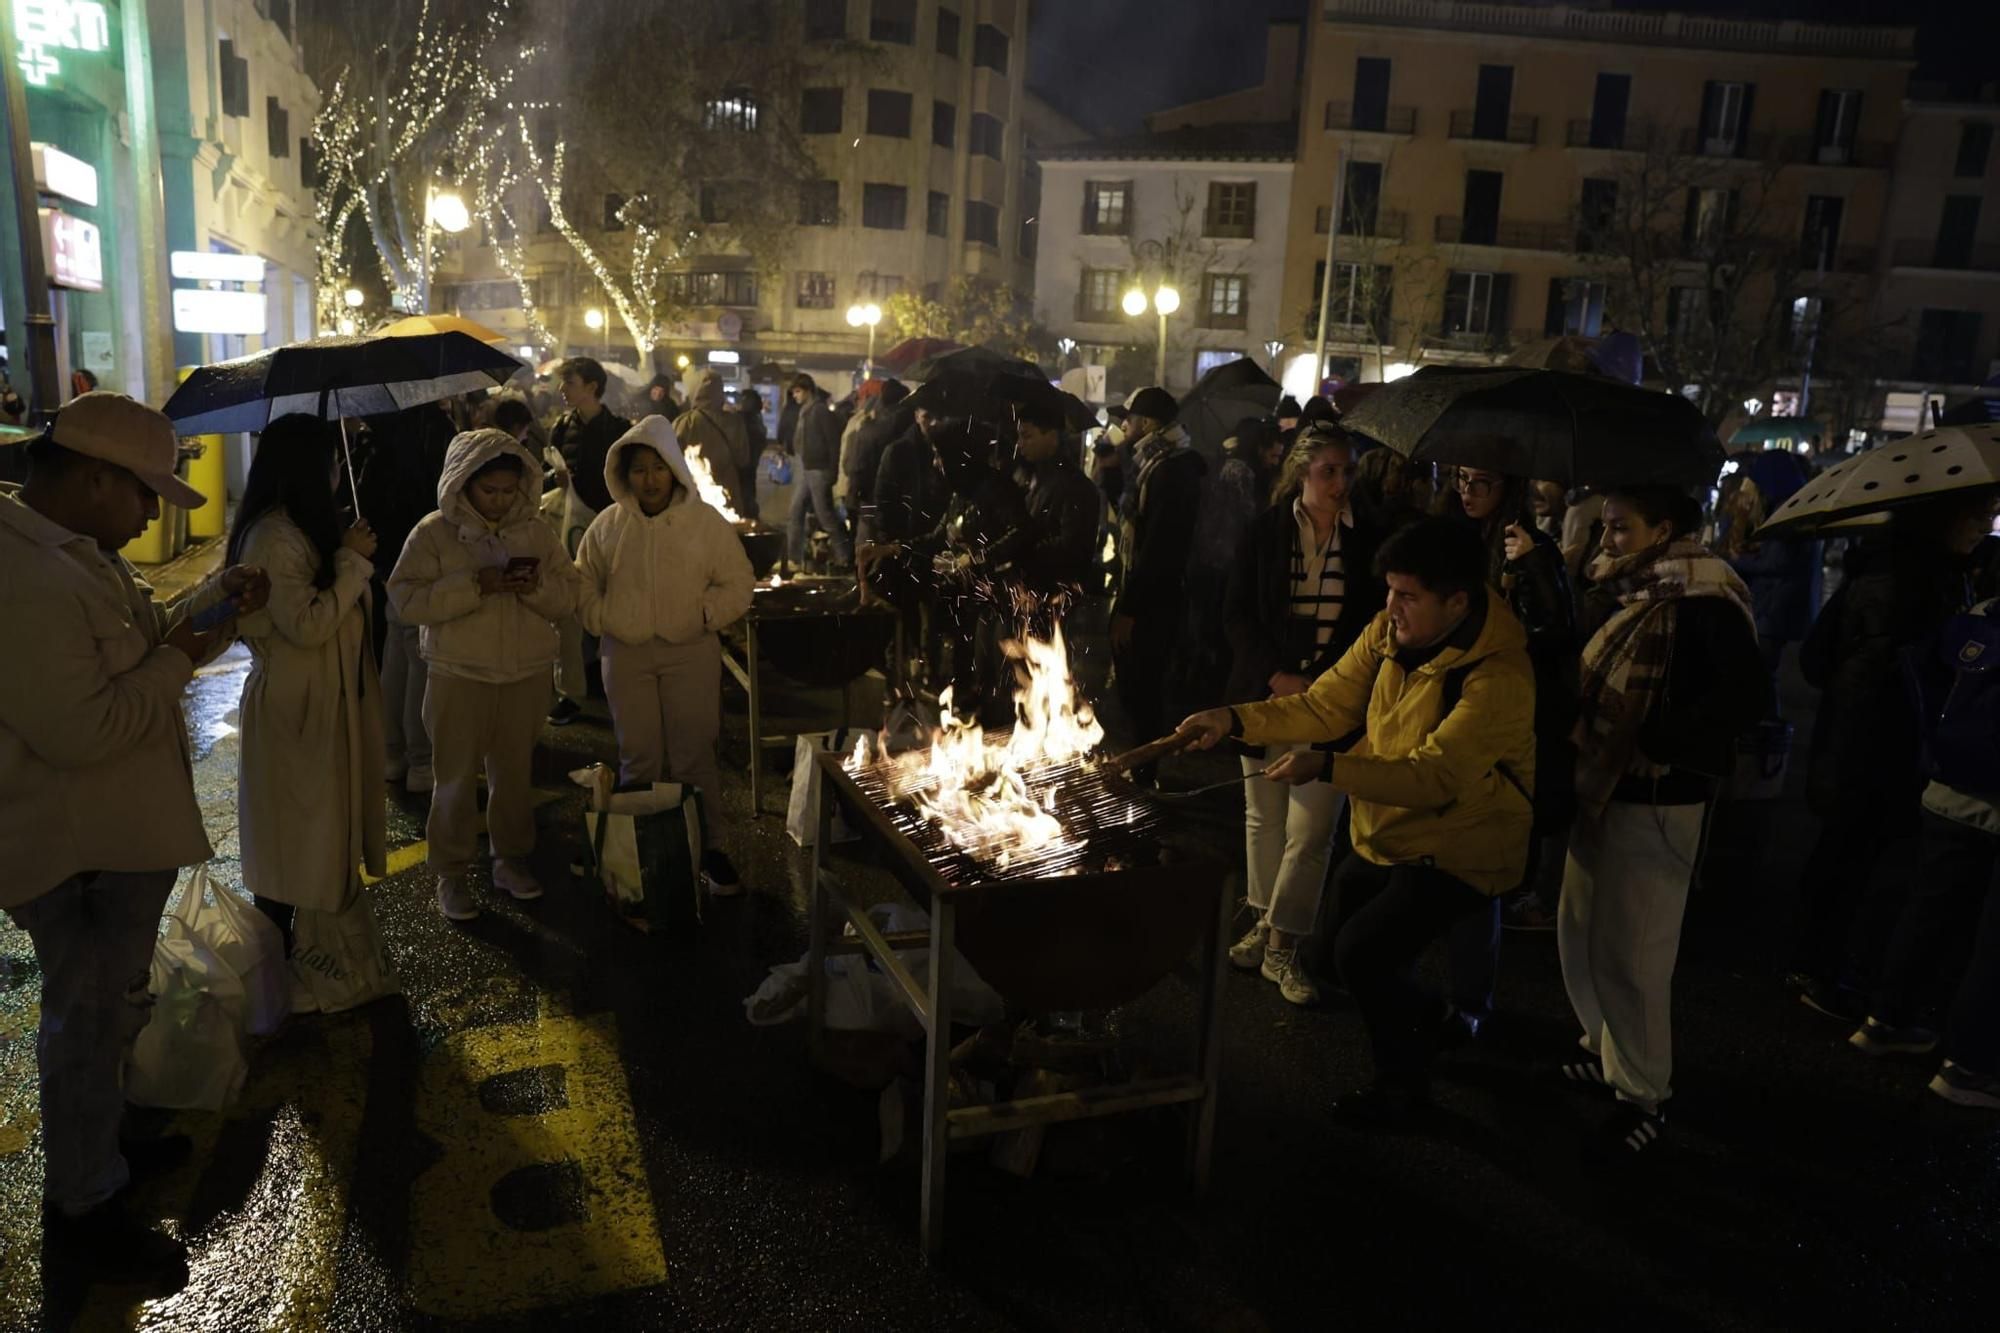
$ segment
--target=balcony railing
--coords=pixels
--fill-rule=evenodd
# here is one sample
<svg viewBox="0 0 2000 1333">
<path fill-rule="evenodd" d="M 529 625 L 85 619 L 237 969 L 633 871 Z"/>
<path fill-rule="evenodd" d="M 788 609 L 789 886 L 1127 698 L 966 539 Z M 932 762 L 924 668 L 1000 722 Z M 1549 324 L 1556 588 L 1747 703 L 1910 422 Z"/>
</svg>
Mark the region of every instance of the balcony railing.
<svg viewBox="0 0 2000 1333">
<path fill-rule="evenodd" d="M 1460 34 L 1480 33 L 1557 38 L 1594 44 L 1613 43 L 1808 55 L 1825 57 L 1898 58 L 1912 55 L 1912 29 L 1883 26 L 1838 25 L 1662 12 L 1654 13 L 1589 8 L 1579 5 L 1536 6 L 1482 3 L 1477 0 L 1322 0 L 1321 8 L 1327 21 L 1440 29 Z"/>
<path fill-rule="evenodd" d="M 1408 106 L 1391 106 L 1384 108 L 1364 108 L 1358 116 L 1351 102 L 1329 101 L 1325 109 L 1325 128 L 1330 131 L 1368 132 L 1407 136 L 1415 134 L 1416 108 Z"/>
<path fill-rule="evenodd" d="M 1362 236 L 1380 240 L 1401 241 L 1407 237 L 1407 218 L 1403 212 L 1378 209 L 1370 226 L 1368 218 L 1357 219 L 1350 214 L 1344 221 L 1340 234 L 1344 236 Z M 1322 236 L 1327 235 L 1332 211 L 1330 205 L 1321 205 L 1315 211 L 1315 233 Z"/>
<path fill-rule="evenodd" d="M 1481 245 L 1504 248 L 1567 252 L 1573 248 L 1578 233 L 1572 224 L 1560 222 L 1531 222 L 1499 221 L 1492 228 L 1489 238 L 1476 229 L 1469 236 L 1462 217 L 1455 215 L 1439 215 L 1435 218 L 1434 239 L 1441 244 Z"/>
<path fill-rule="evenodd" d="M 1830 273 L 1866 273 L 1872 271 L 1874 255 L 1870 248 L 1858 245 L 1836 246 L 1825 255 L 1825 270 Z M 1808 243 L 1802 247 L 1797 262 L 1802 271 L 1809 274 L 1818 270 L 1822 257 L 1818 247 Z"/>
<path fill-rule="evenodd" d="M 1919 267 L 1963 271 L 2000 272 L 2000 244 L 1991 243 L 1947 248 L 1932 240 L 1905 239 L 1896 241 L 1892 248 L 1892 262 L 1899 267 Z"/>
<path fill-rule="evenodd" d="M 1449 135 L 1455 139 L 1471 139 L 1527 145 L 1532 145 L 1537 141 L 1538 117 L 1530 115 L 1516 115 L 1508 117 L 1497 133 L 1490 132 L 1494 127 L 1482 126 L 1478 114 L 1472 110 L 1454 110 L 1450 116 Z"/>
<path fill-rule="evenodd" d="M 1496 329 L 1482 332 L 1460 332 L 1446 333 L 1433 331 L 1424 335 L 1422 341 L 1424 347 L 1434 350 L 1495 355 L 1502 353 L 1512 346 L 1530 341 L 1543 335 L 1536 329 L 1509 330 Z"/>
<path fill-rule="evenodd" d="M 1596 132 L 1590 119 L 1574 119 L 1567 122 L 1566 143 L 1569 148 L 1592 148 L 1617 151 L 1644 151 L 1652 137 L 1654 128 L 1651 122 L 1640 120 L 1627 120 L 1620 130 Z"/>
<path fill-rule="evenodd" d="M 1688 128 L 1681 131 L 1678 137 L 1678 152 L 1685 156 L 1700 156 L 1722 158 L 1763 159 L 1772 154 L 1773 138 L 1770 134 L 1747 134 L 1740 132 L 1732 136 L 1704 136 L 1698 128 Z"/>
<path fill-rule="evenodd" d="M 1884 141 L 1857 141 L 1851 144 L 1822 144 L 1812 136 L 1801 135 L 1785 137 L 1778 145 L 1780 160 L 1789 163 L 1824 166 L 1845 166 L 1869 169 L 1887 169 L 1893 152 L 1892 145 Z"/>
<path fill-rule="evenodd" d="M 1378 330 L 1387 326 L 1386 318 L 1380 325 L 1372 324 L 1361 314 L 1344 304 L 1330 312 L 1327 327 L 1329 341 L 1346 344 L 1378 345 L 1383 337 Z M 1318 335 L 1319 309 L 1316 305 L 1310 305 L 1305 312 L 1302 322 L 1302 335 L 1310 340 Z"/>
</svg>

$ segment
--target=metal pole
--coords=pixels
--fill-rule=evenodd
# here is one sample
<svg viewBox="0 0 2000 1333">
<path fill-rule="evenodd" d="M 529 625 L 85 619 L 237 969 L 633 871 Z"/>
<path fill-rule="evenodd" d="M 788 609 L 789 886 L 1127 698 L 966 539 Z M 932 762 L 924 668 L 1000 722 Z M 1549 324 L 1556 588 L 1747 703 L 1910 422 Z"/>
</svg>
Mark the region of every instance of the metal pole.
<svg viewBox="0 0 2000 1333">
<path fill-rule="evenodd" d="M 25 85 L 15 55 L 17 49 L 13 3 L 0 0 L 0 79 L 4 79 L 4 94 L 9 140 L 9 164 L 15 203 L 16 227 L 21 253 L 25 329 L 19 351 L 26 357 L 30 403 L 30 420 L 43 419 L 59 407 L 61 396 L 57 372 L 55 321 L 50 310 L 50 293 L 42 245 L 37 192 L 33 172 Z"/>
<path fill-rule="evenodd" d="M 871 322 L 868 326 L 867 354 L 865 367 L 864 380 L 873 379 L 873 358 L 875 345 L 877 322 Z"/>
<path fill-rule="evenodd" d="M 424 201 L 424 218 L 421 230 L 420 291 L 420 305 L 415 314 L 429 314 L 431 293 L 431 247 L 430 184 L 426 177 Z"/>
<path fill-rule="evenodd" d="M 149 402 L 164 403 L 177 381 L 165 256 L 167 242 L 158 125 L 146 4 L 128 2 L 123 9 L 126 88 L 132 152 L 138 166 L 133 197 L 145 380 L 142 396 Z"/>
<path fill-rule="evenodd" d="M 1313 393 L 1317 394 L 1325 373 L 1325 355 L 1334 272 L 1336 241 L 1340 229 L 1342 196 L 1347 148 L 1344 141 L 1337 152 L 1333 179 L 1331 209 L 1321 285 L 1319 294 L 1320 306 L 1315 347 Z"/>
<path fill-rule="evenodd" d="M 1825 233 L 1821 232 L 1819 240 L 1814 303 L 1813 325 L 1808 337 L 1797 415 L 1803 419 L 1809 415 L 1812 370 L 1815 356 L 1818 331 L 1824 314 L 1823 301 L 1818 293 L 1823 292 L 1827 243 Z"/>
<path fill-rule="evenodd" d="M 1158 318 L 1158 344 L 1156 360 L 1156 372 L 1155 383 L 1164 388 L 1166 383 L 1167 319 L 1166 313 L 1159 313 Z M 1157 295 L 1155 299 L 1157 305 Z"/>
</svg>

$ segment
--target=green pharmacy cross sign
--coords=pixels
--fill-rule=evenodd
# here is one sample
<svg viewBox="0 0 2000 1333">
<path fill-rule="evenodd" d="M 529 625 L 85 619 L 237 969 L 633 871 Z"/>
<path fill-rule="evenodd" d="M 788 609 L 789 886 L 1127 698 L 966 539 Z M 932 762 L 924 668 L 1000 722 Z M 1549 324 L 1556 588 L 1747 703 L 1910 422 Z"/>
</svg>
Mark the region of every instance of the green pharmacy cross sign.
<svg viewBox="0 0 2000 1333">
<path fill-rule="evenodd" d="M 106 6 L 93 0 L 13 0 L 18 62 L 29 85 L 44 87 L 61 71 L 58 52 L 98 53 L 109 49 L 110 35 Z"/>
</svg>

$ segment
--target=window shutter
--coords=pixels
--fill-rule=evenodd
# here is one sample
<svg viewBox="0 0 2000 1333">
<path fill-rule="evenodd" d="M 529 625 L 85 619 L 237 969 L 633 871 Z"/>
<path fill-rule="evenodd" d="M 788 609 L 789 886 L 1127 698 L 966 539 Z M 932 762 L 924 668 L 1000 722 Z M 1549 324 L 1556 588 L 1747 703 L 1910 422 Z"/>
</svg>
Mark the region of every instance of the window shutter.
<svg viewBox="0 0 2000 1333">
<path fill-rule="evenodd" d="M 1740 190 L 1732 187 L 1728 193 L 1724 216 L 1722 241 L 1727 242 L 1733 235 L 1738 213 Z"/>
<path fill-rule="evenodd" d="M 1455 287 L 1460 289 L 1459 301 L 1469 303 L 1469 286 L 1463 286 L 1466 281 L 1463 274 L 1453 273 L 1448 276 L 1445 298 L 1443 302 L 1438 331 L 1441 336 L 1448 336 L 1452 334 L 1451 321 Z"/>
<path fill-rule="evenodd" d="M 1719 128 L 1719 94 L 1717 82 L 1712 80 L 1705 83 L 1699 123 L 1701 140 L 1706 141 L 1715 137 Z"/>
<path fill-rule="evenodd" d="M 1697 187 L 1690 187 L 1687 192 L 1682 235 L 1683 248 L 1691 252 L 1696 242 L 1701 190 Z"/>
<path fill-rule="evenodd" d="M 1369 310 L 1369 316 L 1374 332 L 1378 339 L 1386 340 L 1389 318 L 1392 307 L 1393 266 L 1379 264 L 1375 269 L 1375 286 Z"/>
<path fill-rule="evenodd" d="M 1254 182 L 1247 186 L 1247 202 L 1244 225 L 1244 238 L 1254 238 L 1256 230 L 1256 186 Z"/>
<path fill-rule="evenodd" d="M 1743 88 L 1737 145 L 1737 157 L 1749 156 L 1750 131 L 1756 87 L 1753 83 L 1745 82 Z"/>
<path fill-rule="evenodd" d="M 1566 302 L 1564 289 L 1566 281 L 1559 277 L 1551 277 L 1549 281 L 1545 313 L 1544 334 L 1548 336 L 1560 336 L 1564 331 Z"/>
<path fill-rule="evenodd" d="M 1487 326 L 1489 336 L 1506 337 L 1510 327 L 1511 302 L 1513 279 L 1512 274 L 1498 273 L 1493 276 L 1491 304 Z"/>
</svg>

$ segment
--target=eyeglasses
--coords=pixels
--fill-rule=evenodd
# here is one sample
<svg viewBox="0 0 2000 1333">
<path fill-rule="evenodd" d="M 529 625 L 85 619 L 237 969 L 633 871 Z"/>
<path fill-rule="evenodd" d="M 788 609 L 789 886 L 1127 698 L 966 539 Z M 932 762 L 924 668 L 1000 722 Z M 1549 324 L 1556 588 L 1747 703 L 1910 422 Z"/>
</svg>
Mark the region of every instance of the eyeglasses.
<svg viewBox="0 0 2000 1333">
<path fill-rule="evenodd" d="M 1455 487 L 1459 492 L 1482 496 L 1491 494 L 1498 484 L 1498 479 L 1462 470 L 1456 473 L 1454 480 Z"/>
</svg>

